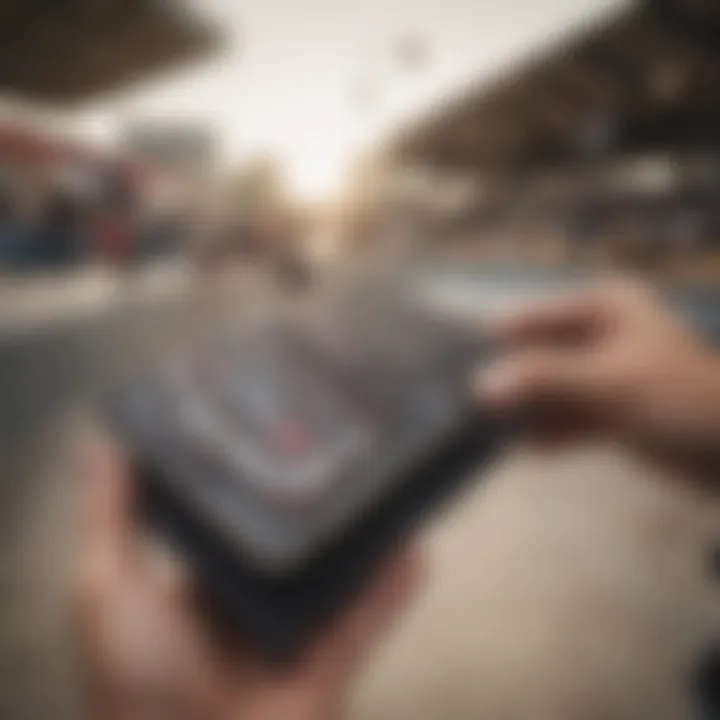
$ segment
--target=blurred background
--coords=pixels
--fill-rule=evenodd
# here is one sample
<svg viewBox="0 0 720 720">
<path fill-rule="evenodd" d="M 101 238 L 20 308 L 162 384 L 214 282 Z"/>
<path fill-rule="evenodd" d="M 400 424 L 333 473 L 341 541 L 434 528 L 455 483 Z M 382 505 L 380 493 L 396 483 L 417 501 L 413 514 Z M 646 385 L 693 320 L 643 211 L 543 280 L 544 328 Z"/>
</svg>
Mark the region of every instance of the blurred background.
<svg viewBox="0 0 720 720">
<path fill-rule="evenodd" d="M 0 8 L 0 718 L 76 718 L 77 708 L 66 597 L 72 557 L 73 492 L 66 454 L 78 412 L 118 378 L 226 319 L 240 317 L 361 264 L 393 265 L 416 274 L 438 300 L 473 315 L 514 299 L 551 291 L 617 269 L 639 273 L 660 284 L 706 333 L 720 330 L 720 12 L 715 0 L 368 0 L 362 2 L 323 0 L 3 0 Z M 489 717 L 700 718 L 689 677 L 720 632 L 720 601 L 699 560 L 720 528 L 713 505 L 646 481 L 619 459 L 596 454 L 565 459 L 561 468 L 514 458 L 481 493 L 429 535 L 443 569 L 407 627 L 362 684 L 352 710 L 360 718 Z M 484 561 L 482 578 L 470 583 L 466 548 Z M 441 669 L 423 658 L 430 646 L 444 658 Z M 537 471 L 552 502 L 537 494 Z"/>
</svg>

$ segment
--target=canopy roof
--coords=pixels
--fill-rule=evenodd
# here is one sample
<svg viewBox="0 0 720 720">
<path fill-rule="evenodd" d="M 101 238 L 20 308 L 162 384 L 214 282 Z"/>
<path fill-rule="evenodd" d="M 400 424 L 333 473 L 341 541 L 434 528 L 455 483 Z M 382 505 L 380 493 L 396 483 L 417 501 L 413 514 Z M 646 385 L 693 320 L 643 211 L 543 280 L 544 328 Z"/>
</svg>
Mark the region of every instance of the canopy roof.
<svg viewBox="0 0 720 720">
<path fill-rule="evenodd" d="M 192 14 L 179 2 L 152 0 L 4 0 L 0 5 L 0 91 L 46 102 L 75 102 L 96 93 L 118 87 L 208 51 L 218 44 L 218 33 L 207 22 Z"/>
<path fill-rule="evenodd" d="M 397 135 L 390 144 L 390 156 L 401 161 L 453 167 L 520 167 L 586 158 L 598 153 L 720 148 L 720 4 L 710 0 L 647 0 L 631 3 L 603 26 L 590 29 L 570 43 L 529 59 L 492 83 L 471 88 L 452 103 L 434 111 Z"/>
</svg>

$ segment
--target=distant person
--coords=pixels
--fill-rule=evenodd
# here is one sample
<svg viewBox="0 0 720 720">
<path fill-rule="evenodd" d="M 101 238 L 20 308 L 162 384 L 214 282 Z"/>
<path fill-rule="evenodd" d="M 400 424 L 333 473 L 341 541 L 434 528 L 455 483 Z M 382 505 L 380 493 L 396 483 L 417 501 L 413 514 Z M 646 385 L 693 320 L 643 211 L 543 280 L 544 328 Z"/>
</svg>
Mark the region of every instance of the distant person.
<svg viewBox="0 0 720 720">
<path fill-rule="evenodd" d="M 14 269 L 23 264 L 26 252 L 27 239 L 19 225 L 17 213 L 12 201 L 11 194 L 3 188 L 0 192 L 0 265 L 10 269 Z"/>
<path fill-rule="evenodd" d="M 131 223 L 121 214 L 111 209 L 103 208 L 94 214 L 90 224 L 91 243 L 94 256 L 116 267 L 127 267 L 134 258 L 134 235 Z"/>
<path fill-rule="evenodd" d="M 346 690 L 358 663 L 388 630 L 390 620 L 404 607 L 418 573 L 413 555 L 403 554 L 388 564 L 364 594 L 295 667 L 274 671 L 236 649 L 214 641 L 192 606 L 192 589 L 148 562 L 135 535 L 127 472 L 117 451 L 105 450 L 88 470 L 86 534 L 80 623 L 95 717 L 105 720 L 132 718 L 206 720 L 338 720 Z M 700 477 L 720 463 L 720 358 L 669 311 L 655 294 L 642 287 L 622 283 L 583 291 L 557 300 L 540 303 L 490 324 L 489 331 L 505 354 L 477 378 L 479 402 L 503 412 L 512 412 L 538 440 L 556 445 L 589 438 L 608 438 L 652 460 L 685 469 L 687 477 Z"/>
<path fill-rule="evenodd" d="M 50 197 L 34 228 L 28 234 L 29 264 L 34 267 L 57 268 L 74 266 L 83 259 L 83 246 L 84 242 L 81 221 L 81 209 L 75 200 L 62 192 L 54 192 Z"/>
<path fill-rule="evenodd" d="M 267 216 L 258 223 L 256 231 L 259 245 L 264 249 L 264 256 L 271 270 L 282 286 L 292 290 L 298 290 L 303 289 L 309 285 L 312 279 L 309 264 L 303 254 L 303 246 L 301 234 L 294 222 L 288 218 Z"/>
</svg>

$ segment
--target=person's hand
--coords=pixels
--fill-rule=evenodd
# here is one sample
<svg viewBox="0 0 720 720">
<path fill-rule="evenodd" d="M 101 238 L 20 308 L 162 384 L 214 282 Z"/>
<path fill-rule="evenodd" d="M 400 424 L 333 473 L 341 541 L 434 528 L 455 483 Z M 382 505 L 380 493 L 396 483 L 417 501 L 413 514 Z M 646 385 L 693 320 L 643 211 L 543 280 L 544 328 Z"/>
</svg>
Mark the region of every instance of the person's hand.
<svg viewBox="0 0 720 720">
<path fill-rule="evenodd" d="M 361 661 L 378 642 L 406 604 L 418 578 L 418 559 L 413 552 L 404 552 L 387 563 L 357 602 L 332 624 L 296 663 L 282 669 L 263 664 L 213 632 L 197 608 L 191 582 L 141 543 L 133 526 L 131 484 L 118 449 L 104 442 L 95 446 L 87 463 L 82 542 L 77 604 L 80 646 L 92 715 L 105 720 L 330 720 L 339 712 L 349 683 Z"/>
<path fill-rule="evenodd" d="M 561 442 L 583 435 L 600 435 L 657 456 L 698 456 L 714 452 L 720 456 L 720 363 L 714 353 L 650 289 L 633 283 L 617 282 L 551 300 L 539 301 L 530 307 L 499 318 L 489 324 L 490 333 L 501 347 L 501 358 L 478 377 L 478 389 L 482 400 L 527 424 L 540 439 Z"/>
</svg>

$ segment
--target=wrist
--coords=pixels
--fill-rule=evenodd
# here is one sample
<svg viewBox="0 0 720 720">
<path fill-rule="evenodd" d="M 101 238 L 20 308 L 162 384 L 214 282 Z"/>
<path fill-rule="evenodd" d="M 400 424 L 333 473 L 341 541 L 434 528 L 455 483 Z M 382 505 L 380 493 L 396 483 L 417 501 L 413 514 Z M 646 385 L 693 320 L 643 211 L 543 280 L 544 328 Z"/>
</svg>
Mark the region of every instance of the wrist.
<svg viewBox="0 0 720 720">
<path fill-rule="evenodd" d="M 712 454 L 720 456 L 720 359 L 714 355 L 708 355 L 698 367 L 694 377 L 687 378 L 688 389 L 695 387 L 695 391 L 689 390 L 689 407 L 694 408 L 692 412 L 693 419 L 688 426 L 693 444 L 701 454 Z"/>
</svg>

